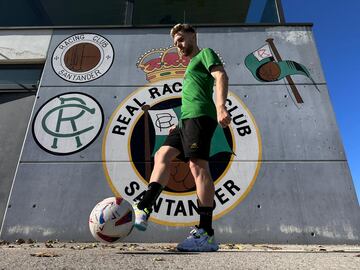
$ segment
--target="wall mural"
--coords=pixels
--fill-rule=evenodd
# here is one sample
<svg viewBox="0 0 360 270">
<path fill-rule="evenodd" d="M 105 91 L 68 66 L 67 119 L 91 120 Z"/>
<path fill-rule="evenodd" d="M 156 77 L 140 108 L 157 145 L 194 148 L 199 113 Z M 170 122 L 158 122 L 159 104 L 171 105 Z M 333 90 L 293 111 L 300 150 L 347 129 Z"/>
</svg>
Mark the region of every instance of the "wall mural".
<svg viewBox="0 0 360 270">
<path fill-rule="evenodd" d="M 145 86 L 134 90 L 114 111 L 107 125 L 103 141 L 103 150 L 104 170 L 110 186 L 115 195 L 123 197 L 130 202 L 138 202 L 143 195 L 147 187 L 153 164 L 153 156 L 168 133 L 170 126 L 178 123 L 181 101 L 182 79 L 189 60 L 179 55 L 176 48 L 170 47 L 163 49 L 153 49 L 144 54 L 137 62 L 137 67 L 143 71 L 149 83 Z M 228 109 L 233 119 L 231 126 L 223 130 L 219 127 L 215 132 L 211 149 L 210 166 L 216 192 L 215 197 L 216 207 L 214 213 L 215 220 L 227 213 L 246 197 L 254 183 L 260 168 L 261 152 L 261 137 L 254 118 L 246 106 L 234 93 L 230 92 L 227 102 Z M 178 226 L 194 224 L 198 221 L 196 200 L 195 183 L 187 164 L 176 159 L 171 166 L 171 179 L 155 205 L 151 220 L 160 224 Z M 256 162 L 238 162 L 234 160 L 251 160 Z M 130 163 L 116 162 L 130 160 Z"/>
<path fill-rule="evenodd" d="M 101 105 L 92 97 L 83 93 L 71 92 L 73 93 L 65 93 L 52 98 L 42 105 L 34 117 L 32 129 L 34 138 L 37 144 L 44 150 L 49 153 L 56 155 L 68 155 L 73 154 L 82 150 L 89 146 L 97 137 L 100 133 L 102 129 L 104 117 Z"/>
<path fill-rule="evenodd" d="M 31 120 L 32 131 L 27 133 L 3 224 L 2 237 L 11 239 L 26 238 L 30 234 L 43 242 L 51 236 L 65 240 L 72 239 L 83 241 L 91 240 L 87 219 L 92 208 L 97 201 L 110 195 L 119 196 L 131 203 L 139 201 L 147 188 L 153 165 L 154 154 L 169 131 L 169 127 L 178 122 L 183 78 L 189 60 L 179 55 L 162 29 L 100 29 L 98 34 L 72 30 L 54 30 L 42 79 Z M 320 241 L 353 243 L 358 240 L 358 221 L 355 193 L 348 188 L 351 178 L 346 162 L 328 162 L 343 159 L 342 147 L 326 87 L 318 93 L 311 77 L 325 84 L 310 26 L 284 27 L 248 27 L 206 28 L 202 35 L 202 42 L 221 45 L 214 37 L 228 37 L 232 44 L 244 44 L 246 51 L 220 51 L 229 63 L 227 67 L 232 83 L 226 105 L 232 117 L 231 125 L 224 129 L 216 129 L 211 146 L 210 168 L 215 187 L 215 203 L 214 220 L 218 219 L 220 237 L 225 241 L 258 241 L 304 243 Z M 171 166 L 171 179 L 156 203 L 150 220 L 156 224 L 154 231 L 159 233 L 162 226 L 190 226 L 198 223 L 195 184 L 187 163 L 175 159 Z M 169 228 L 155 237 L 163 241 L 174 241 L 182 236 L 182 230 Z M 132 241 L 154 242 L 154 235 L 134 235 Z M 329 209 L 344 210 L 344 203 L 349 206 L 342 217 Z M 284 195 L 273 207 L 274 197 L 280 194 Z M 317 190 L 311 189 L 313 177 L 317 180 Z M 326 193 L 332 193 L 336 199 L 327 201 Z M 79 211 L 73 211 L 73 203 L 80 203 Z M 60 196 L 67 203 L 59 204 L 55 199 Z M 249 92 L 253 93 L 243 101 L 239 98 Z M 237 226 L 245 218 L 249 226 Z M 290 94 L 295 105 L 288 107 Z M 292 196 L 302 189 L 304 196 Z M 287 183 L 294 178 L 297 186 Z M 320 189 L 327 192 L 320 194 L 315 193 Z M 268 36 L 277 38 L 265 40 Z"/>
<path fill-rule="evenodd" d="M 135 90 L 120 103 L 112 114 L 106 128 L 102 145 L 102 157 L 105 176 L 114 194 L 122 197 L 131 202 L 138 202 L 146 190 L 152 169 L 155 152 L 159 149 L 169 132 L 169 128 L 178 123 L 180 114 L 182 81 L 189 59 L 179 55 L 175 47 L 150 49 L 137 60 L 136 67 L 143 71 L 148 84 Z M 224 129 L 217 127 L 212 140 L 210 154 L 210 167 L 215 186 L 215 199 L 216 207 L 214 213 L 215 220 L 227 213 L 242 201 L 251 190 L 260 169 L 262 150 L 260 133 L 255 120 L 248 108 L 233 92 L 229 91 L 227 106 L 232 118 L 232 125 Z M 42 149 L 56 155 L 72 154 L 82 150 L 92 143 L 101 131 L 103 120 L 102 108 L 95 99 L 85 94 L 77 93 L 65 93 L 49 100 L 38 111 L 33 122 L 33 133 L 35 140 Z M 55 49 L 52 59 L 54 71 L 64 80 L 80 83 L 97 79 L 108 71 L 113 61 L 114 53 L 111 43 L 99 34 L 75 34 L 61 42 Z M 195 183 L 187 164 L 176 159 L 171 166 L 171 179 L 156 203 L 151 220 L 159 224 L 179 226 L 187 226 L 198 222 Z M 264 83 L 286 79 L 290 86 L 297 103 L 304 102 L 290 75 L 305 75 L 315 84 L 307 68 L 303 65 L 291 60 L 282 60 L 272 39 L 266 39 L 267 44 L 247 55 L 244 61 L 246 66 L 256 80 Z M 240 162 L 244 160 L 254 162 Z"/>
<path fill-rule="evenodd" d="M 294 82 L 291 77 L 291 75 L 303 75 L 308 77 L 316 88 L 319 91 L 307 68 L 303 65 L 291 60 L 282 60 L 282 59 L 276 47 L 272 38 L 266 40 L 267 44 L 249 54 L 245 59 L 245 64 L 249 71 L 251 72 L 255 79 L 261 82 L 267 82 L 278 81 L 285 78 L 290 86 L 291 89 L 297 103 L 302 103 L 304 102 Z"/>
<path fill-rule="evenodd" d="M 76 34 L 65 39 L 55 48 L 52 58 L 52 67 L 56 74 L 61 78 L 67 81 L 75 83 L 82 83 L 95 80 L 104 75 L 110 68 L 113 62 L 114 56 L 114 51 L 110 42 L 105 38 L 97 34 L 82 33 L 80 34 Z"/>
</svg>

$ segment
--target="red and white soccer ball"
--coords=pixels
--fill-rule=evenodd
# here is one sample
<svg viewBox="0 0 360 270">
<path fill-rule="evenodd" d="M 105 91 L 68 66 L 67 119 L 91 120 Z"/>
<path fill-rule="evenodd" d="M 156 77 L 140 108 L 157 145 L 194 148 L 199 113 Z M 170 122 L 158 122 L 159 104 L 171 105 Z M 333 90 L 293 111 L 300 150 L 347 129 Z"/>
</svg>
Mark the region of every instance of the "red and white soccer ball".
<svg viewBox="0 0 360 270">
<path fill-rule="evenodd" d="M 92 211 L 89 218 L 89 225 L 90 231 L 94 238 L 99 241 L 106 243 L 113 243 L 121 240 L 130 234 L 133 228 L 134 222 L 135 217 L 133 208 L 130 203 L 122 198 L 116 197 L 111 197 L 105 199 L 97 204 Z"/>
</svg>

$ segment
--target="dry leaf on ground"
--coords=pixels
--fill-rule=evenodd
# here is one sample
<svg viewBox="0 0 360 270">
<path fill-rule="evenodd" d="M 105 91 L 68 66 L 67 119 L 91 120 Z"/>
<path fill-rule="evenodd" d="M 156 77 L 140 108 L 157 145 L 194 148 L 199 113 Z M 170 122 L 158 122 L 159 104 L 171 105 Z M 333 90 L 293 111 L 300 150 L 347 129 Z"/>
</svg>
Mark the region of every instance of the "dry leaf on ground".
<svg viewBox="0 0 360 270">
<path fill-rule="evenodd" d="M 37 257 L 57 257 L 61 256 L 55 253 L 49 252 L 36 252 L 38 253 L 34 253 L 30 254 L 30 256 Z"/>
</svg>

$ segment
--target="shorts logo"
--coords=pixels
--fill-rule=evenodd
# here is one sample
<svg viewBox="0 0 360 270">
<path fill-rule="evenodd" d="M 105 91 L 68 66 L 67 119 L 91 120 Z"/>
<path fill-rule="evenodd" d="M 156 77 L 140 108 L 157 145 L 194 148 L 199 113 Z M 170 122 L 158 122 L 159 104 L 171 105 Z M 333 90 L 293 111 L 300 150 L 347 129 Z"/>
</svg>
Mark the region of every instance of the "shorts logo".
<svg viewBox="0 0 360 270">
<path fill-rule="evenodd" d="M 197 144 L 198 143 L 193 143 L 190 145 L 190 149 L 198 149 L 199 148 Z"/>
<path fill-rule="evenodd" d="M 131 202 L 138 202 L 145 193 L 151 173 L 155 154 L 162 144 L 173 125 L 177 125 L 180 118 L 180 112 L 182 84 L 182 78 L 188 61 L 177 54 L 176 47 L 167 49 L 153 50 L 141 58 L 137 66 L 146 72 L 149 84 L 134 91 L 115 109 L 107 125 L 103 141 L 103 149 L 104 171 L 109 184 L 115 195 L 120 196 Z M 250 112 L 237 96 L 230 92 L 227 102 L 227 106 L 232 117 L 232 126 L 223 129 L 219 126 L 215 131 L 212 140 L 209 159 L 211 175 L 215 184 L 215 201 L 214 220 L 226 214 L 243 200 L 249 192 L 256 179 L 260 167 L 261 153 L 261 141 L 259 132 L 254 119 Z M 194 179 L 190 171 L 188 163 L 175 159 L 170 166 L 170 181 L 156 202 L 150 220 L 156 223 L 173 226 L 185 226 L 192 225 L 198 222 L 196 189 Z M 163 63 L 162 67 L 153 63 Z M 198 147 L 198 143 L 194 143 L 192 147 Z M 154 58 L 157 53 L 159 59 Z M 131 162 L 118 162 L 128 160 Z"/>
<path fill-rule="evenodd" d="M 76 34 L 66 39 L 59 44 L 55 50 L 52 57 L 52 65 L 54 70 L 58 76 L 67 81 L 77 83 L 82 83 L 91 81 L 97 79 L 105 74 L 112 65 L 114 57 L 114 51 L 110 42 L 105 38 L 97 34 Z"/>
<path fill-rule="evenodd" d="M 51 99 L 40 108 L 35 117 L 33 123 L 33 133 L 35 140 L 41 148 L 50 153 L 57 155 L 66 155 L 75 153 L 85 148 L 93 142 L 99 134 L 102 128 L 103 122 L 103 114 L 102 109 L 98 103 L 91 97 L 87 95 L 79 93 L 65 93 Z"/>
</svg>

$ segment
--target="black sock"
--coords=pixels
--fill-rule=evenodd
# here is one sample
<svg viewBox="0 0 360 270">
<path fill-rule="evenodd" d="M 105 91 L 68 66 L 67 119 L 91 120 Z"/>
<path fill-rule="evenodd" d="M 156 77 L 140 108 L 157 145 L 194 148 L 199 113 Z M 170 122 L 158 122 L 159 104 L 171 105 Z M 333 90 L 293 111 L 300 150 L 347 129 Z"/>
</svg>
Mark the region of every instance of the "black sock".
<svg viewBox="0 0 360 270">
<path fill-rule="evenodd" d="M 200 221 L 199 228 L 201 228 L 205 230 L 208 234 L 210 236 L 214 235 L 214 231 L 212 228 L 212 221 L 213 207 L 199 207 L 198 209 L 200 217 Z"/>
<path fill-rule="evenodd" d="M 145 194 L 142 200 L 138 203 L 137 207 L 141 210 L 145 209 L 146 208 L 150 210 L 152 209 L 152 207 L 157 199 L 161 193 L 163 189 L 163 186 L 160 184 L 156 182 L 152 182 L 148 185 L 148 189 Z"/>
</svg>

